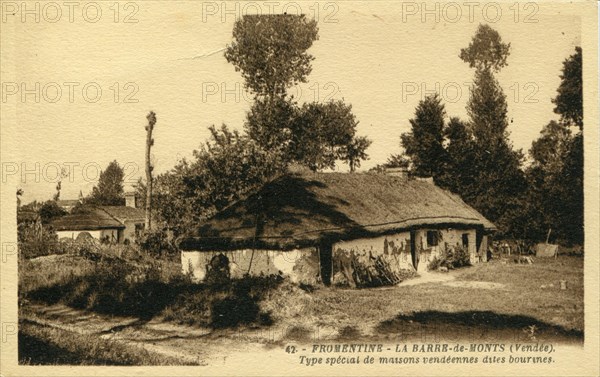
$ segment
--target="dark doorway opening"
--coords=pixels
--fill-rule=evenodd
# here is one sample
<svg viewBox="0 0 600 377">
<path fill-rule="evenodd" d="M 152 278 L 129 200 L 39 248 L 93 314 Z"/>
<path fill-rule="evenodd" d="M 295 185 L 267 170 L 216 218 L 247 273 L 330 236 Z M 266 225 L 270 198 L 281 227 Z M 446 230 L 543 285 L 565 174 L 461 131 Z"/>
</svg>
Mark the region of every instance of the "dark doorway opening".
<svg viewBox="0 0 600 377">
<path fill-rule="evenodd" d="M 418 251 L 416 245 L 416 235 L 415 231 L 411 231 L 410 234 L 410 246 L 412 263 L 415 269 L 416 270 L 417 270 L 419 259 Z"/>
<path fill-rule="evenodd" d="M 319 247 L 320 267 L 321 277 L 323 284 L 328 286 L 331 284 L 332 270 L 332 243 L 322 242 Z"/>
<path fill-rule="evenodd" d="M 205 280 L 209 283 L 213 284 L 224 285 L 228 283 L 230 279 L 230 275 L 229 260 L 225 255 L 220 253 L 212 258 L 207 266 L 207 270 Z"/>
<path fill-rule="evenodd" d="M 463 233 L 462 236 L 462 244 L 463 248 L 468 249 L 469 245 L 469 234 L 467 233 Z"/>
<path fill-rule="evenodd" d="M 479 230 L 477 230 L 476 233 L 476 250 L 479 251 L 481 246 L 481 244 L 483 240 L 483 233 Z"/>
</svg>

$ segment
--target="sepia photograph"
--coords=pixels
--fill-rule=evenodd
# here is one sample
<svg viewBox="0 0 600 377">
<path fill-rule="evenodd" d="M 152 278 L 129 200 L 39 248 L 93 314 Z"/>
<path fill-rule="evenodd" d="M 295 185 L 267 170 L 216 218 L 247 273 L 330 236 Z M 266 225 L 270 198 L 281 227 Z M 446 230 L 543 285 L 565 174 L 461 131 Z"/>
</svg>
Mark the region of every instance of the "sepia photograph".
<svg viewBox="0 0 600 377">
<path fill-rule="evenodd" d="M 573 375 L 598 376 L 598 13 L 597 2 L 259 1 L 0 1 L 2 220 L 2 375 L 108 376 L 132 373 L 150 375 Z"/>
</svg>

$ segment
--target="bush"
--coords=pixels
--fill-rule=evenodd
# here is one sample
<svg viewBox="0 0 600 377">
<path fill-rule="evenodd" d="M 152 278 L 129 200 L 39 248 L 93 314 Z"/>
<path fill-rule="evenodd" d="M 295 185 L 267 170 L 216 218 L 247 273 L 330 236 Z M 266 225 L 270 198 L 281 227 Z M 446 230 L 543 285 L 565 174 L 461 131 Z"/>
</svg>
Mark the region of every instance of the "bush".
<svg viewBox="0 0 600 377">
<path fill-rule="evenodd" d="M 175 244 L 175 243 L 168 234 L 166 230 L 160 229 L 156 230 L 146 230 L 136 241 L 142 250 L 145 251 L 151 255 L 162 257 L 163 256 L 173 256 L 178 255 L 178 249 Z"/>
<path fill-rule="evenodd" d="M 140 260 L 125 259 L 118 256 L 118 252 L 103 245 L 96 245 L 93 249 L 89 250 L 81 245 L 81 254 L 64 255 L 56 259 L 25 261 L 21 264 L 20 278 L 27 277 L 27 281 L 20 281 L 19 293 L 21 302 L 28 300 L 44 302 L 50 304 L 60 303 L 73 307 L 110 315 L 131 316 L 148 319 L 158 315 L 167 320 L 216 328 L 227 328 L 242 325 L 270 325 L 272 321 L 269 311 L 261 310 L 261 303 L 267 294 L 281 284 L 282 278 L 274 275 L 263 277 L 248 277 L 217 282 L 213 284 L 194 284 L 188 276 L 182 275 L 180 267 L 169 261 L 159 260 L 146 256 Z M 34 271 L 45 262 L 52 263 L 52 260 L 64 266 L 70 260 L 82 267 L 67 274 L 61 267 L 49 272 L 53 275 L 60 271 L 60 276 L 43 278 L 45 274 Z M 30 278 L 38 279 L 37 285 L 30 282 Z M 168 267 L 177 267 L 176 272 Z"/>
<path fill-rule="evenodd" d="M 125 261 L 119 258 L 109 258 L 95 261 L 93 269 L 84 275 L 75 275 L 59 284 L 42 288 L 29 293 L 27 298 L 52 303 L 60 302 L 79 309 L 86 309 L 106 314 L 119 315 L 132 315 L 144 318 L 152 317 L 172 300 L 173 292 L 168 282 L 162 281 L 160 268 L 158 264 L 143 265 L 139 266 Z"/>
<path fill-rule="evenodd" d="M 273 321 L 270 312 L 263 309 L 261 305 L 268 295 L 273 292 L 282 283 L 283 279 L 275 275 L 270 275 L 265 277 L 256 277 L 246 276 L 240 279 L 234 279 L 216 284 L 189 284 L 178 294 L 173 303 L 165 308 L 162 313 L 165 320 L 188 324 L 193 324 L 215 328 L 230 328 L 242 325 L 271 325 Z"/>
<path fill-rule="evenodd" d="M 60 249 L 58 247 L 58 237 L 51 227 L 42 226 L 40 222 L 33 223 L 22 223 L 18 224 L 18 250 L 21 257 L 28 259 L 53 254 L 60 253 Z"/>
<path fill-rule="evenodd" d="M 436 270 L 443 267 L 450 269 L 460 268 L 461 267 L 470 265 L 470 257 L 469 250 L 459 245 L 455 245 L 441 251 L 440 255 L 436 257 L 429 263 L 428 268 L 430 270 Z"/>
</svg>

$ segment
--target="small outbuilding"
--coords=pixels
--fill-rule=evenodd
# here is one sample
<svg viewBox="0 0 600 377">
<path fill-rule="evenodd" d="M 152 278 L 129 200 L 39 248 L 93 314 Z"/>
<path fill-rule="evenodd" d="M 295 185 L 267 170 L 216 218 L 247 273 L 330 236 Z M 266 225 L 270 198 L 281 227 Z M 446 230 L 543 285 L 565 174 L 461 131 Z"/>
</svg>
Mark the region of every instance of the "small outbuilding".
<svg viewBox="0 0 600 377">
<path fill-rule="evenodd" d="M 227 263 L 230 276 L 281 274 L 298 283 L 354 286 L 366 286 L 395 283 L 403 271 L 425 271 L 429 263 L 445 250 L 458 247 L 468 250 L 471 264 L 486 261 L 488 234 L 495 230 L 495 226 L 458 196 L 436 186 L 432 180 L 421 180 L 386 174 L 364 173 L 316 173 L 303 171 L 284 175 L 266 184 L 254 194 L 229 206 L 201 225 L 180 243 L 183 273 L 192 273 L 197 280 L 204 280 L 215 263 Z"/>
</svg>

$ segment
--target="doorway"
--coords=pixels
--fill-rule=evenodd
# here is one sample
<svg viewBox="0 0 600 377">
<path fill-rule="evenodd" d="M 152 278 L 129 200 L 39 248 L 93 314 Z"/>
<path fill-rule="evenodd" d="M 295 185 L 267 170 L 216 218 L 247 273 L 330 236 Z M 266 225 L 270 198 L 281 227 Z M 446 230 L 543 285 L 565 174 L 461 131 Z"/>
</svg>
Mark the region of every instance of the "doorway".
<svg viewBox="0 0 600 377">
<path fill-rule="evenodd" d="M 462 245 L 465 250 L 469 250 L 469 234 L 467 233 L 463 233 L 462 236 Z"/>
<path fill-rule="evenodd" d="M 414 231 L 410 231 L 410 246 L 412 263 L 414 267 L 415 271 L 416 270 L 418 269 L 419 259 L 419 251 L 417 250 L 416 243 L 416 232 Z"/>
<path fill-rule="evenodd" d="M 321 279 L 324 285 L 328 286 L 331 284 L 332 270 L 332 243 L 322 242 L 319 246 L 319 257 L 320 267 Z"/>
</svg>

